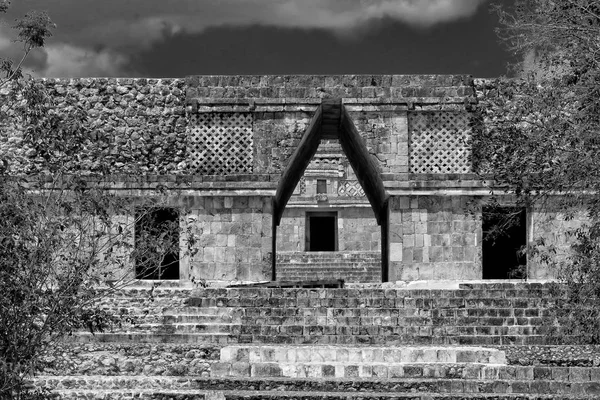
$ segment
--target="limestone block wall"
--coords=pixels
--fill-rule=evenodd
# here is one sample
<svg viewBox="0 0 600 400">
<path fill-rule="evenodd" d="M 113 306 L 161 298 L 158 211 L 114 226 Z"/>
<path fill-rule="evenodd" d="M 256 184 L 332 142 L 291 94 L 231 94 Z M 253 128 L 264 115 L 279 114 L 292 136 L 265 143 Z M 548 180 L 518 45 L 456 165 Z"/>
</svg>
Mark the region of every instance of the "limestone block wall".
<svg viewBox="0 0 600 400">
<path fill-rule="evenodd" d="M 289 159 L 298 145 L 312 117 L 313 112 L 299 111 L 284 113 L 281 106 L 281 111 L 273 112 L 255 112 L 253 115 L 253 130 L 255 147 L 254 150 L 254 173 L 281 174 L 286 166 Z"/>
<path fill-rule="evenodd" d="M 270 280 L 271 266 L 271 231 L 272 225 L 271 198 L 262 196 L 207 196 L 196 198 L 187 219 L 193 235 L 197 241 L 192 247 L 195 252 L 190 256 L 189 263 L 190 279 L 197 279 L 229 281 L 239 280 L 248 281 Z"/>
<path fill-rule="evenodd" d="M 396 280 L 467 279 L 481 279 L 481 240 L 482 236 L 481 215 L 469 215 L 466 211 L 468 203 L 472 198 L 465 196 L 395 196 L 390 199 L 390 281 Z"/>
<path fill-rule="evenodd" d="M 471 77 L 459 75 L 344 75 L 324 76 L 320 75 L 300 76 L 294 75 L 272 76 L 191 76 L 186 78 L 187 114 L 245 112 L 252 113 L 254 117 L 253 129 L 255 148 L 254 173 L 281 173 L 306 127 L 314 111 L 323 99 L 335 97 L 341 98 L 359 132 L 363 135 L 366 145 L 388 180 L 401 179 L 407 181 L 409 149 L 408 113 L 421 110 L 434 110 L 465 111 L 465 107 L 474 97 Z"/>
<path fill-rule="evenodd" d="M 381 229 L 377 224 L 371 207 L 365 208 L 349 208 L 341 211 L 338 220 L 339 237 L 343 240 L 343 250 L 352 251 L 380 251 L 381 247 Z"/>
<path fill-rule="evenodd" d="M 341 98 L 377 167 L 391 197 L 390 256 L 390 280 L 441 279 L 481 279 L 481 215 L 467 216 L 464 210 L 472 192 L 488 194 L 471 171 L 468 145 L 470 104 L 475 101 L 472 78 L 460 75 L 381 75 L 291 76 L 194 76 L 182 79 L 42 79 L 58 109 L 78 104 L 87 112 L 92 136 L 77 164 L 77 171 L 113 180 L 117 189 L 127 190 L 127 195 L 143 197 L 158 186 L 167 185 L 190 213 L 182 215 L 182 229 L 192 226 L 200 237 L 190 256 L 181 258 L 181 279 L 236 280 L 261 280 L 270 278 L 271 226 L 271 197 L 284 170 L 322 99 Z M 315 175 L 306 174 L 304 186 L 285 213 L 277 237 L 278 252 L 305 252 L 305 211 L 338 211 L 338 249 L 342 251 L 381 251 L 380 229 L 363 197 L 337 193 L 339 203 L 322 209 L 314 198 Z M 533 210 L 529 240 L 541 237 L 564 253 L 569 249 L 566 231 L 580 220 L 567 221 L 554 213 L 543 214 Z M 18 132 L 2 130 L 0 137 L 0 154 L 8 160 L 14 174 L 36 174 L 36 155 L 23 145 Z M 543 263 L 533 258 L 529 260 L 529 278 L 545 278 L 551 273 Z M 346 165 L 344 184 L 356 185 L 355 177 L 342 156 L 342 165 Z"/>
<path fill-rule="evenodd" d="M 281 174 L 299 143 L 311 119 L 316 106 L 303 107 L 306 111 L 253 112 L 254 161 L 253 173 L 260 174 Z M 371 112 L 357 111 L 351 113 L 354 123 L 365 141 L 366 146 L 383 173 L 391 174 L 406 180 L 408 171 L 408 136 L 407 115 L 406 111 L 392 112 Z M 362 107 L 354 107 L 360 111 Z"/>
<path fill-rule="evenodd" d="M 351 113 L 353 122 L 365 140 L 367 148 L 380 168 L 382 173 L 390 175 L 395 179 L 407 180 L 409 169 L 409 159 L 408 119 L 406 110 L 394 110 L 396 111 L 372 112 L 355 112 Z"/>
<path fill-rule="evenodd" d="M 287 208 L 284 213 L 279 227 L 277 229 L 277 251 L 290 252 L 301 252 L 305 251 L 305 242 L 306 220 L 305 212 L 302 210 Z"/>
<path fill-rule="evenodd" d="M 475 95 L 472 86 L 473 79 L 468 75 L 261 75 L 237 75 L 233 76 L 221 75 L 203 75 L 186 77 L 188 99 L 258 99 L 263 98 L 292 100 L 280 104 L 294 104 L 293 100 L 304 99 L 319 99 L 335 97 L 347 99 L 374 99 L 377 103 L 384 99 L 404 99 L 414 102 L 418 102 L 428 98 L 446 98 L 446 105 L 457 99 Z"/>
<path fill-rule="evenodd" d="M 306 212 L 337 211 L 337 234 L 339 251 L 381 251 L 381 232 L 370 207 L 349 207 L 347 208 L 310 208 L 306 209 L 292 208 L 286 208 L 281 223 L 277 231 L 277 251 L 287 252 L 294 251 L 305 252 Z"/>
<path fill-rule="evenodd" d="M 253 174 L 273 174 L 279 176 L 287 164 L 316 108 L 324 98 L 338 97 L 342 99 L 359 131 L 387 181 L 406 180 L 409 169 L 409 115 L 419 110 L 434 110 L 465 111 L 465 103 L 473 96 L 472 79 L 467 75 L 369 75 L 291 76 L 194 76 L 183 79 L 112 79 L 100 78 L 39 80 L 47 90 L 57 112 L 77 106 L 87 113 L 90 138 L 73 168 L 83 173 L 204 175 Z M 22 132 L 2 131 L 0 151 L 9 157 L 13 173 L 36 173 L 37 155 L 22 142 Z M 198 168 L 197 159 L 224 159 L 228 157 L 236 164 L 236 168 Z M 199 128 L 207 137 L 197 139 Z M 239 151 L 229 151 L 236 146 Z"/>
</svg>

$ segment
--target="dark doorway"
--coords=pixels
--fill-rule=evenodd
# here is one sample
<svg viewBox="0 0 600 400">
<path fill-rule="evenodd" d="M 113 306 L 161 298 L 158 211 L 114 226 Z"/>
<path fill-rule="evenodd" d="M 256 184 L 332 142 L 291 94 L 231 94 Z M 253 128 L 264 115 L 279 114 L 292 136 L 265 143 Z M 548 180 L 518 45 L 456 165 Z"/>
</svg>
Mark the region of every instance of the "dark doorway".
<svg viewBox="0 0 600 400">
<path fill-rule="evenodd" d="M 179 267 L 179 219 L 178 210 L 171 208 L 155 208 L 148 210 L 137 210 L 136 214 L 135 237 L 135 248 L 136 278 L 154 280 L 179 279 L 180 274 Z"/>
<path fill-rule="evenodd" d="M 316 212 L 314 213 L 307 213 L 306 224 L 306 251 L 337 251 L 337 212 Z"/>
<path fill-rule="evenodd" d="M 483 279 L 526 279 L 526 256 L 521 251 L 526 244 L 527 239 L 526 218 L 526 213 L 525 209 L 510 207 L 484 207 L 483 212 L 483 232 L 482 255 Z"/>
</svg>

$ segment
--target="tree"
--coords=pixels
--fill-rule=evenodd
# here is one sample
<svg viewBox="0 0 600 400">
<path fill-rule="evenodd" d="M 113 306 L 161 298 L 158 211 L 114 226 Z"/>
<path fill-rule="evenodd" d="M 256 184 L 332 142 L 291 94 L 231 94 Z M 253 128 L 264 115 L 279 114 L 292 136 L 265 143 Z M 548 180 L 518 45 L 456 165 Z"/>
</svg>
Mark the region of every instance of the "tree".
<svg viewBox="0 0 600 400">
<path fill-rule="evenodd" d="M 563 339 L 571 338 L 576 341 L 600 343 L 600 314 L 597 300 L 600 292 L 600 144 L 600 0 L 517 0 L 513 8 L 500 5 L 493 6 L 500 19 L 499 36 L 522 61 L 513 67 L 517 78 L 488 81 L 483 84 L 479 113 L 480 117 L 475 123 L 473 164 L 496 190 L 501 189 L 514 194 L 518 204 L 569 220 L 582 219 L 566 232 L 572 246 L 567 258 L 557 257 L 556 247 L 542 238 L 535 238 L 529 254 L 552 265 L 564 287 L 554 315 L 560 320 L 569 319 L 569 324 L 563 324 Z"/>
<path fill-rule="evenodd" d="M 87 112 L 75 102 L 58 109 L 42 82 L 22 76 L 23 61 L 33 49 L 44 45 L 54 26 L 46 14 L 32 12 L 16 23 L 17 39 L 23 46 L 23 57 L 16 63 L 6 59 L 1 61 L 0 102 L 0 231 L 0 398 L 44 398 L 46 393 L 35 391 L 29 385 L 29 379 L 36 373 L 41 354 L 63 336 L 82 328 L 99 331 L 119 322 L 119 316 L 110 315 L 96 307 L 97 300 L 111 290 L 128 283 L 134 278 L 132 263 L 136 260 L 137 276 L 153 275 L 155 270 L 161 268 L 160 260 L 179 249 L 179 243 L 172 231 L 179 229 L 178 222 L 165 226 L 153 226 L 151 218 L 145 218 L 162 205 L 160 198 L 140 200 L 113 194 L 110 183 L 102 175 L 94 179 L 78 169 L 74 156 L 93 140 L 87 119 Z M 24 154 L 16 155 L 1 145 L 12 140 L 19 148 L 27 149 Z M 144 240 L 139 243 L 134 242 L 134 228 L 145 232 Z M 8 2 L 0 2 L 0 13 L 7 10 Z M 111 169 L 109 165 L 100 166 L 99 171 Z"/>
</svg>

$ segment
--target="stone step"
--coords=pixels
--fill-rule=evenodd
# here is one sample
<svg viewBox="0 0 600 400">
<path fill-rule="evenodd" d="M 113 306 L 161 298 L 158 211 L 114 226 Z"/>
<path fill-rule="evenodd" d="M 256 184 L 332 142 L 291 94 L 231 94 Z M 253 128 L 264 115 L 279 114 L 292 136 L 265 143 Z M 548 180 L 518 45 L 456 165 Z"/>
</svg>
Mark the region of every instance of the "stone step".
<svg viewBox="0 0 600 400">
<path fill-rule="evenodd" d="M 312 293 L 305 293 L 304 297 L 270 296 L 263 296 L 248 294 L 229 295 L 224 293 L 220 296 L 202 294 L 193 296 L 186 300 L 187 306 L 210 307 L 264 307 L 281 304 L 285 304 L 303 307 L 303 303 L 319 301 L 318 305 L 339 309 L 360 307 L 405 308 L 415 308 L 427 310 L 444 309 L 459 309 L 470 310 L 501 309 L 522 310 L 526 309 L 537 310 L 536 317 L 548 304 L 543 304 L 540 299 L 531 298 L 523 299 L 497 298 L 477 298 L 447 297 L 433 298 L 406 296 L 392 297 L 331 296 L 326 296 L 316 290 Z"/>
<path fill-rule="evenodd" d="M 445 336 L 475 336 L 479 335 L 500 336 L 531 336 L 542 333 L 534 326 L 529 325 L 517 326 L 489 326 L 484 324 L 468 326 L 450 326 L 438 327 L 431 323 L 417 319 L 413 322 L 407 319 L 398 319 L 393 322 L 375 322 L 371 319 L 358 323 L 350 324 L 340 319 L 334 319 L 320 323 L 318 317 L 294 318 L 266 318 L 256 317 L 256 323 L 251 324 L 243 323 L 241 333 L 257 333 L 261 332 L 309 335 L 321 334 L 330 335 L 362 335 L 366 334 L 388 336 L 394 336 L 410 334 L 417 335 L 421 332 L 425 334 L 435 328 L 435 332 Z"/>
<path fill-rule="evenodd" d="M 460 393 L 421 393 L 417 392 L 409 393 L 353 393 L 315 392 L 270 392 L 272 391 L 260 392 L 251 391 L 247 392 L 240 392 L 224 393 L 224 400 L 300 400 L 388 400 L 466 400 L 470 399 L 477 400 L 550 400 L 567 399 L 571 400 L 580 399 L 590 399 L 586 396 L 576 396 L 566 395 L 558 397 L 554 394 L 542 395 L 535 394 L 481 393 L 466 394 Z"/>
<path fill-rule="evenodd" d="M 356 265 L 357 264 L 347 265 L 339 265 L 325 264 L 321 265 L 315 264 L 305 265 L 296 265 L 286 266 L 278 270 L 277 276 L 279 280 L 292 280 L 291 277 L 302 277 L 300 280 L 331 279 L 331 275 L 338 274 L 340 279 L 347 281 L 352 278 L 363 277 L 381 277 L 381 272 L 373 266 L 364 264 Z"/>
<path fill-rule="evenodd" d="M 156 333 L 134 332 L 96 333 L 79 332 L 70 337 L 73 342 L 78 343 L 105 342 L 116 342 L 129 343 L 137 341 L 144 343 L 190 343 L 215 344 L 242 343 L 303 345 L 308 344 L 332 345 L 463 345 L 484 346 L 507 345 L 544 345 L 547 341 L 547 337 L 543 335 L 513 336 L 489 335 L 470 335 L 434 336 L 426 331 L 421 334 L 386 335 L 358 334 L 354 335 L 330 334 L 323 334 L 320 328 L 314 330 L 308 329 L 306 335 L 298 332 L 294 334 L 283 334 L 285 327 L 265 326 L 246 327 L 242 325 L 242 333 L 235 335 L 228 333 Z"/>
<path fill-rule="evenodd" d="M 163 400 L 221 400 L 225 398 L 220 394 L 216 397 L 205 393 L 200 393 L 194 390 L 186 390 L 182 389 L 169 391 L 170 390 L 159 390 L 155 389 L 149 390 L 141 390 L 137 389 L 125 390 L 113 389 L 115 390 L 60 390 L 53 392 L 58 395 L 61 400 L 123 400 L 140 399 Z"/>
<path fill-rule="evenodd" d="M 349 288 L 312 289 L 304 288 L 284 288 L 238 287 L 236 288 L 200 288 L 192 290 L 191 297 L 260 297 L 269 298 L 273 297 L 284 298 L 298 298 L 311 297 L 314 293 L 315 297 L 330 298 L 404 298 L 427 299 L 434 300 L 448 298 L 475 299 L 500 300 L 509 300 L 517 302 L 530 301 L 540 304 L 544 304 L 552 300 L 549 296 L 549 290 L 507 289 L 497 289 L 491 290 L 483 289 L 475 290 L 453 289 L 416 289 L 394 288 L 367 288 L 363 287 Z"/>
<path fill-rule="evenodd" d="M 328 261 L 340 263 L 354 263 L 367 262 L 374 263 L 381 262 L 381 256 L 379 253 L 375 254 L 369 254 L 365 253 L 359 254 L 340 254 L 322 253 L 318 254 L 310 253 L 308 255 L 304 254 L 300 256 L 288 257 L 280 257 L 277 261 L 277 266 L 289 264 L 307 264 L 313 262 L 328 262 Z"/>
<path fill-rule="evenodd" d="M 315 329 L 311 335 L 311 329 L 307 330 L 308 334 L 304 335 L 299 334 L 293 335 L 283 333 L 284 327 L 279 332 L 275 326 L 271 331 L 267 325 L 262 327 L 256 327 L 257 333 L 242 334 L 235 337 L 235 341 L 242 343 L 285 344 L 356 345 L 467 345 L 472 346 L 517 345 L 542 345 L 547 343 L 547 337 L 542 335 L 518 336 L 484 335 L 465 335 L 443 336 L 434 336 L 423 329 L 422 334 L 418 332 L 401 335 L 387 335 L 359 334 L 352 335 L 332 334 L 322 334 L 320 329 Z"/>
<path fill-rule="evenodd" d="M 163 310 L 162 314 L 166 316 L 192 315 L 199 316 L 216 317 L 220 316 L 225 317 L 235 317 L 241 314 L 243 310 L 238 310 L 234 308 L 224 307 L 215 307 L 217 306 L 210 307 L 206 307 L 184 306 L 185 307 L 171 308 L 167 308 Z"/>
<path fill-rule="evenodd" d="M 346 272 L 347 270 L 338 273 L 338 270 L 331 269 L 325 272 L 319 271 L 310 271 L 306 272 L 302 271 L 284 271 L 278 274 L 278 276 L 281 280 L 290 281 L 326 280 L 329 279 L 344 279 L 346 283 L 363 282 L 378 282 L 380 279 L 380 273 L 360 272 L 353 272 L 350 274 Z"/>
<path fill-rule="evenodd" d="M 234 345 L 221 348 L 220 362 L 234 362 L 267 363 L 277 362 L 292 363 L 327 363 L 331 362 L 357 364 L 384 363 L 429 363 L 466 363 L 489 364 L 506 364 L 506 358 L 504 352 L 493 348 L 461 347 L 362 347 L 328 346 L 276 346 L 270 345 L 256 346 Z"/>
<path fill-rule="evenodd" d="M 236 335 L 241 333 L 241 325 L 237 324 L 216 322 L 202 323 L 195 323 L 190 323 L 155 324 L 140 324 L 132 327 L 131 331 L 165 333 L 199 333 L 210 334 L 214 333 L 219 334 L 229 334 Z"/>
<path fill-rule="evenodd" d="M 277 252 L 278 260 L 291 261 L 307 259 L 320 258 L 345 259 L 379 258 L 381 258 L 381 252 L 376 251 L 332 252 L 322 251 L 324 252 Z"/>
<path fill-rule="evenodd" d="M 324 257 L 310 257 L 312 258 L 286 260 L 278 261 L 277 266 L 277 270 L 281 267 L 293 265 L 311 265 L 320 264 L 324 265 L 328 264 L 337 265 L 353 265 L 362 264 L 377 265 L 380 271 L 381 265 L 381 259 L 368 257 L 364 258 L 360 257 L 346 258 Z"/>
<path fill-rule="evenodd" d="M 381 266 L 381 256 L 374 256 L 370 255 L 345 257 L 326 256 L 321 255 L 315 256 L 279 259 L 277 263 L 277 267 L 285 265 L 297 265 L 319 263 L 332 263 L 345 265 L 350 264 L 368 263 Z"/>
<path fill-rule="evenodd" d="M 42 357 L 40 367 L 45 375 L 176 375 L 209 376 L 210 364 L 220 359 L 220 349 L 210 344 L 201 345 L 196 343 L 190 344 L 175 344 L 131 342 L 127 343 L 111 342 L 76 343 L 69 341 L 57 343 L 55 347 Z"/>
<path fill-rule="evenodd" d="M 316 302 L 314 307 L 307 307 L 302 304 L 295 308 L 282 310 L 278 307 L 257 306 L 249 304 L 245 307 L 238 306 L 222 307 L 223 314 L 228 314 L 224 311 L 232 310 L 232 316 L 250 317 L 261 316 L 285 317 L 302 316 L 317 316 L 331 318 L 348 318 L 382 318 L 391 323 L 397 323 L 397 318 L 409 318 L 406 322 L 411 322 L 410 318 L 419 318 L 412 321 L 417 322 L 433 322 L 432 318 L 435 318 L 435 322 L 455 321 L 457 325 L 473 325 L 482 321 L 491 326 L 508 325 L 527 325 L 543 322 L 539 315 L 539 309 L 467 309 L 463 307 L 444 308 L 434 310 L 417 308 L 412 306 L 402 307 L 371 307 L 355 305 L 344 307 L 338 306 L 336 299 L 320 299 L 324 301 Z M 180 314 L 203 314 L 200 312 L 181 310 Z M 348 321 L 362 322 L 357 319 Z M 377 322 L 368 320 L 364 322 Z M 285 303 L 280 305 L 285 308 Z"/>
<path fill-rule="evenodd" d="M 277 271 L 277 276 L 279 280 L 291 280 L 286 277 L 293 276 L 305 276 L 304 280 L 311 280 L 310 277 L 313 280 L 320 275 L 329 276 L 333 275 L 334 273 L 339 274 L 339 278 L 334 279 L 342 279 L 345 281 L 352 277 L 361 276 L 381 276 L 379 266 L 368 264 L 355 264 L 341 265 L 329 263 L 317 264 L 319 263 L 311 263 L 309 264 L 301 264 L 284 266 Z M 316 274 L 313 276 L 309 274 Z"/>
<path fill-rule="evenodd" d="M 225 379 L 221 378 L 204 378 L 184 376 L 173 377 L 157 376 L 89 376 L 55 377 L 39 376 L 35 381 L 36 386 L 62 391 L 95 390 L 99 391 L 116 390 L 165 391 L 194 390 L 198 392 L 208 392 L 221 391 L 225 393 L 233 391 L 244 391 L 303 392 L 332 392 L 337 394 L 359 392 L 372 394 L 377 393 L 452 393 L 469 394 L 482 393 L 547 394 L 600 395 L 600 381 L 586 382 L 567 380 L 559 380 L 555 381 L 543 379 L 529 380 L 481 379 L 415 378 L 366 379 L 359 377 L 348 379 L 325 378 L 317 379 L 266 378 Z"/>
<path fill-rule="evenodd" d="M 207 393 L 200 393 L 194 390 L 160 391 L 148 391 L 134 390 L 130 391 L 116 390 L 106 391 L 63 390 L 56 392 L 62 400 L 123 400 L 127 399 L 178 400 L 279 400 L 283 399 L 296 400 L 407 400 L 526 400 L 556 400 L 563 399 L 567 400 L 591 399 L 587 396 L 565 395 L 557 396 L 553 394 L 545 395 L 529 394 L 531 395 L 515 394 L 480 393 L 474 394 L 416 393 L 354 393 L 316 392 L 275 392 L 239 391 Z"/>
<path fill-rule="evenodd" d="M 284 362 L 280 363 L 252 363 L 242 362 L 226 363 L 220 362 L 211 364 L 211 376 L 221 378 L 233 377 L 240 378 L 248 377 L 257 378 L 273 378 L 277 377 L 294 378 L 344 378 L 348 379 L 361 378 L 389 379 L 408 378 L 465 379 L 482 379 L 487 376 L 498 376 L 500 369 L 481 364 L 469 363 L 436 364 L 422 363 L 417 364 L 407 363 L 365 363 L 317 362 L 305 363 L 301 362 L 289 363 Z M 523 372 L 529 371 L 522 367 Z M 511 369 L 511 373 L 517 370 Z"/>
<path fill-rule="evenodd" d="M 68 338 L 75 343 L 94 343 L 99 342 L 122 343 L 152 343 L 189 344 L 193 343 L 218 345 L 219 344 L 236 343 L 240 340 L 227 333 L 144 333 L 140 332 L 124 333 L 98 333 L 92 334 L 88 332 L 78 332 Z"/>
<path fill-rule="evenodd" d="M 328 325 L 353 327 L 380 326 L 396 327 L 399 333 L 403 328 L 435 325 L 438 328 L 452 329 L 458 333 L 475 333 L 474 329 L 482 327 L 507 334 L 530 334 L 539 332 L 544 334 L 549 330 L 541 325 L 543 321 L 538 317 L 526 318 L 470 317 L 449 318 L 413 315 L 390 315 L 384 312 L 363 313 L 359 316 L 345 316 L 341 313 L 330 313 L 312 309 L 305 309 L 291 310 L 285 315 L 288 310 L 276 311 L 270 309 L 248 310 L 240 319 L 251 326 L 253 321 L 247 319 L 261 319 L 261 324 L 278 325 Z"/>
<path fill-rule="evenodd" d="M 366 322 L 361 325 L 345 325 L 339 321 L 337 326 L 332 323 L 324 323 L 320 324 L 316 321 L 308 319 L 304 324 L 282 322 L 281 324 L 266 322 L 264 318 L 258 318 L 257 324 L 241 324 L 241 334 L 267 335 L 296 337 L 301 336 L 313 337 L 318 335 L 339 336 L 360 336 L 369 335 L 385 341 L 389 339 L 395 341 L 407 336 L 434 336 L 431 340 L 442 338 L 447 339 L 477 337 L 502 338 L 539 337 L 541 332 L 530 326 L 502 327 L 475 326 L 463 327 L 423 325 L 412 324 L 412 326 L 399 326 L 395 324 L 386 324 L 376 325 L 372 322 Z M 370 343 L 377 344 L 376 341 Z"/>
<path fill-rule="evenodd" d="M 375 269 L 380 272 L 380 261 L 366 261 L 362 260 L 356 261 L 347 260 L 349 261 L 331 260 L 332 261 L 324 260 L 311 260 L 304 262 L 298 262 L 282 263 L 277 265 L 277 271 L 288 269 L 298 269 L 302 270 L 309 269 L 317 271 L 327 268 L 337 268 L 346 270 L 350 268 L 359 270 L 365 266 Z"/>
<path fill-rule="evenodd" d="M 217 323 L 226 324 L 224 323 L 233 324 L 240 324 L 242 320 L 238 317 L 234 317 L 230 315 L 209 315 L 187 314 L 180 314 L 178 315 L 164 315 L 162 321 L 163 319 L 163 324 L 182 324 L 197 323 L 212 324 L 212 323 L 219 324 Z"/>
<path fill-rule="evenodd" d="M 243 362 L 225 363 L 220 362 L 211 364 L 211 378 L 283 378 L 296 379 L 300 378 L 321 379 L 344 379 L 351 380 L 359 378 L 372 379 L 389 379 L 393 380 L 404 379 L 418 380 L 422 379 L 509 382 L 521 382 L 516 387 L 521 383 L 533 381 L 562 382 L 592 382 L 600 390 L 600 368 L 572 367 L 544 367 L 522 366 L 490 365 L 471 363 L 370 363 L 362 363 L 358 364 L 329 362 L 317 363 L 247 363 Z"/>
</svg>

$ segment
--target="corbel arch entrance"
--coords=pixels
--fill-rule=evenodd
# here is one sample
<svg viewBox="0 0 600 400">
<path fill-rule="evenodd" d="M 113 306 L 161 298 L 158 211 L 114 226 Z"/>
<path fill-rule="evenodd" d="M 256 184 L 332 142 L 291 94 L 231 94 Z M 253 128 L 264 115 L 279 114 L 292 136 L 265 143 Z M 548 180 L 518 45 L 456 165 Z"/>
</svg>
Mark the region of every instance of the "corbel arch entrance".
<svg viewBox="0 0 600 400">
<path fill-rule="evenodd" d="M 383 181 L 375 163 L 368 151 L 361 136 L 355 126 L 341 99 L 323 99 L 312 118 L 298 146 L 292 156 L 279 181 L 276 193 L 272 200 L 273 204 L 272 247 L 272 281 L 277 279 L 276 262 L 277 228 L 281 221 L 285 208 L 293 193 L 295 188 L 316 152 L 322 139 L 337 139 L 369 201 L 377 223 L 381 228 L 381 276 L 382 282 L 388 282 L 389 248 L 389 196 L 385 190 Z"/>
</svg>

